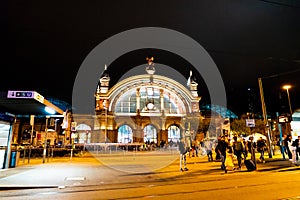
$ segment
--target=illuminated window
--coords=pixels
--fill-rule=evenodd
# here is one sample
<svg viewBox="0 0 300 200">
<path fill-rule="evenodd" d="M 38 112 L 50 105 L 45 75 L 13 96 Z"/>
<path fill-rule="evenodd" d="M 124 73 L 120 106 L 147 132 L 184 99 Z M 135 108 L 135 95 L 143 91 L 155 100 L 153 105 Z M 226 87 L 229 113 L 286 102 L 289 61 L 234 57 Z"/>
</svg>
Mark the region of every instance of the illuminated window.
<svg viewBox="0 0 300 200">
<path fill-rule="evenodd" d="M 152 125 L 148 125 L 144 128 L 143 133 L 144 131 L 144 142 L 150 142 L 150 143 L 152 142 L 157 143 L 157 132 L 156 128 Z"/>
<path fill-rule="evenodd" d="M 172 141 L 173 142 L 175 143 L 180 140 L 180 128 L 175 125 L 171 125 L 168 129 L 168 142 Z"/>
<path fill-rule="evenodd" d="M 123 125 L 119 127 L 118 132 L 118 142 L 121 143 L 129 143 L 133 142 L 133 138 L 132 131 L 131 127 L 127 125 Z"/>
</svg>

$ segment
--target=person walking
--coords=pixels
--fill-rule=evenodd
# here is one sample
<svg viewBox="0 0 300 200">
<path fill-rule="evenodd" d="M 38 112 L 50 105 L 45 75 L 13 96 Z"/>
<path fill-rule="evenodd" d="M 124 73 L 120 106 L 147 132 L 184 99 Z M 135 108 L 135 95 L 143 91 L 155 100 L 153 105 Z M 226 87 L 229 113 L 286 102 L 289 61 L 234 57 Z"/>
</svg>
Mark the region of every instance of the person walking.
<svg viewBox="0 0 300 200">
<path fill-rule="evenodd" d="M 248 141 L 247 142 L 245 138 L 244 137 L 242 141 L 243 143 L 243 148 L 244 146 L 243 152 L 244 160 L 246 160 L 248 155 L 248 147 L 247 149 L 248 143 L 247 145 Z"/>
<path fill-rule="evenodd" d="M 225 171 L 225 173 L 227 173 L 226 166 L 225 167 L 226 152 L 228 147 L 228 143 L 225 139 L 225 138 L 224 134 L 222 137 L 221 135 L 221 138 L 216 147 L 216 150 L 217 148 L 219 155 L 220 153 L 221 163 L 221 169 Z"/>
<path fill-rule="evenodd" d="M 255 155 L 256 143 L 255 141 L 254 143 L 254 138 L 255 137 L 251 136 L 249 137 L 249 141 L 247 141 L 247 146 L 248 152 L 249 152 L 251 156 L 250 157 L 251 160 L 256 163 Z"/>
<path fill-rule="evenodd" d="M 260 161 L 264 163 L 265 163 L 264 155 L 264 151 L 266 146 L 265 140 L 261 137 L 257 140 L 256 145 L 257 143 L 257 150 L 260 154 Z"/>
<path fill-rule="evenodd" d="M 247 152 L 251 153 L 250 154 L 250 159 L 246 159 L 245 157 L 244 163 L 248 170 L 249 171 L 255 170 L 257 169 L 256 164 L 255 152 L 256 144 L 254 141 L 254 137 L 252 136 L 250 136 L 249 139 L 246 144 L 247 144 Z"/>
<path fill-rule="evenodd" d="M 236 155 L 238 163 L 238 170 L 241 170 L 242 156 L 243 150 L 244 152 L 244 147 L 242 142 L 236 137 L 238 136 L 234 136 L 233 139 L 234 140 L 232 145 L 233 149 L 234 156 L 235 155 Z"/>
<path fill-rule="evenodd" d="M 228 146 L 226 151 L 225 166 L 225 173 L 227 173 L 227 170 L 235 170 L 234 165 L 233 159 L 234 155 L 232 144 L 231 145 L 228 141 Z"/>
<path fill-rule="evenodd" d="M 188 171 L 188 169 L 186 165 L 186 155 L 189 151 L 189 147 L 187 147 L 185 140 L 182 138 L 179 143 L 178 146 L 180 154 L 180 170 L 181 172 L 186 171 Z"/>
<path fill-rule="evenodd" d="M 300 146 L 299 142 L 300 138 L 300 134 L 296 140 L 295 138 L 294 145 L 296 148 L 296 160 L 298 161 L 299 160 L 300 152 Z"/>
<path fill-rule="evenodd" d="M 192 157 L 194 157 L 196 155 L 197 158 L 198 156 L 198 154 L 200 146 L 200 141 L 196 138 L 195 138 L 192 143 L 193 149 L 193 153 Z"/>
<path fill-rule="evenodd" d="M 292 161 L 292 164 L 296 164 L 296 145 L 293 143 L 295 143 L 292 138 L 292 135 L 289 135 L 288 145 L 289 151 L 290 151 L 292 155 L 292 159 L 289 160 Z"/>
<path fill-rule="evenodd" d="M 292 161 L 292 152 L 290 151 L 289 144 L 291 141 L 291 139 L 289 135 L 284 135 L 284 140 L 283 141 L 285 153 L 288 155 L 290 161 L 291 159 Z"/>
<path fill-rule="evenodd" d="M 215 158 L 216 161 L 221 161 L 221 157 L 218 149 L 218 143 L 220 142 L 221 138 L 219 137 L 215 144 L 215 146 L 214 150 L 216 155 Z"/>
<path fill-rule="evenodd" d="M 208 160 L 208 162 L 213 162 L 213 157 L 212 153 L 213 149 L 213 145 L 212 141 L 208 138 L 206 140 L 205 138 L 204 144 L 204 148 L 206 149 Z"/>
</svg>

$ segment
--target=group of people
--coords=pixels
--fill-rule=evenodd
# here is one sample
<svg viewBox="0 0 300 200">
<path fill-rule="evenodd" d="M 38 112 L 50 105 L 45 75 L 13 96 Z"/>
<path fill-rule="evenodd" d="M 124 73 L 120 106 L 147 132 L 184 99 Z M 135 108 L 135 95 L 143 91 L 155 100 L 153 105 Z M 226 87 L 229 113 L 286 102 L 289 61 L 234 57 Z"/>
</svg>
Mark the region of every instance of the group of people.
<svg viewBox="0 0 300 200">
<path fill-rule="evenodd" d="M 214 161 L 213 154 L 213 149 L 216 154 L 215 160 L 221 161 L 221 169 L 227 173 L 227 170 L 230 168 L 234 170 L 241 170 L 242 160 L 252 160 L 255 165 L 256 170 L 256 163 L 255 152 L 257 152 L 261 155 L 258 159 L 260 162 L 265 163 L 265 159 L 264 155 L 267 150 L 267 145 L 266 140 L 261 137 L 255 142 L 253 136 L 249 137 L 249 140 L 247 141 L 243 138 L 238 138 L 237 136 L 233 136 L 231 140 L 228 136 L 222 135 L 219 139 L 215 145 L 210 139 L 205 139 L 201 142 L 195 139 L 190 145 L 186 145 L 185 139 L 181 139 L 179 144 L 180 156 L 180 171 L 187 171 L 188 169 L 186 166 L 186 155 L 194 156 L 198 157 L 199 153 L 199 149 L 203 147 L 206 151 L 208 162 Z M 284 135 L 283 138 L 283 143 L 282 143 L 284 154 L 287 155 L 290 160 L 294 164 L 299 160 L 300 156 L 300 145 L 299 141 L 300 137 L 299 135 L 297 139 L 293 140 L 291 135 Z M 236 158 L 237 162 L 237 166 L 234 165 L 233 158 Z"/>
<path fill-rule="evenodd" d="M 189 157 L 199 157 L 199 154 L 203 155 L 204 152 L 202 150 L 204 147 L 205 151 L 205 152 L 208 158 L 208 162 L 213 162 L 213 152 L 214 146 L 213 142 L 209 139 L 205 139 L 201 141 L 199 141 L 196 137 L 191 143 L 185 139 L 182 138 L 179 143 L 180 159 L 180 171 L 187 171 L 188 169 L 186 166 L 186 156 L 189 155 Z"/>
<path fill-rule="evenodd" d="M 283 137 L 283 147 L 284 151 L 283 153 L 287 155 L 290 161 L 292 161 L 293 164 L 297 164 L 295 163 L 299 160 L 300 154 L 300 146 L 299 142 L 300 136 L 298 136 L 298 138 L 294 140 L 293 139 L 291 135 L 286 135 L 286 133 Z"/>
<path fill-rule="evenodd" d="M 264 154 L 267 149 L 266 141 L 261 137 L 255 142 L 253 141 L 253 137 L 250 137 L 248 142 L 244 139 L 235 136 L 231 139 L 224 135 L 223 134 L 215 145 L 210 139 L 205 139 L 200 142 L 198 140 L 194 140 L 191 144 L 192 147 L 186 146 L 185 140 L 183 139 L 179 142 L 180 158 L 180 171 L 187 171 L 186 162 L 186 155 L 192 155 L 198 156 L 200 147 L 205 148 L 208 160 L 208 162 L 214 161 L 213 154 L 213 149 L 216 154 L 215 160 L 221 161 L 221 169 L 227 173 L 228 168 L 234 169 L 241 170 L 242 160 L 247 160 L 250 153 L 250 160 L 255 161 L 255 151 L 259 152 L 260 156 L 259 160 L 263 163 L 265 162 Z M 233 160 L 234 156 L 237 161 L 237 165 L 235 168 Z"/>
<path fill-rule="evenodd" d="M 253 140 L 253 137 L 250 137 L 248 142 L 244 139 L 240 139 L 236 136 L 234 136 L 231 140 L 223 135 L 219 141 L 215 149 L 216 155 L 216 156 L 220 157 L 221 163 L 221 169 L 225 171 L 226 174 L 229 168 L 233 169 L 241 170 L 242 162 L 242 160 L 246 160 L 248 156 L 249 152 L 251 156 L 250 160 L 254 161 L 255 159 L 255 148 L 260 154 L 260 158 L 261 162 L 265 162 L 264 157 L 264 153 L 266 148 L 266 144 L 265 140 L 261 137 L 257 140 L 256 144 Z M 237 161 L 237 167 L 235 167 L 233 160 L 234 155 L 236 157 Z"/>
<path fill-rule="evenodd" d="M 231 145 L 230 141 L 225 136 L 221 136 L 221 140 L 218 143 L 215 149 L 216 153 L 220 156 L 221 160 L 221 169 L 225 171 L 226 174 L 229 167 L 234 169 L 233 156 L 234 155 L 236 155 L 238 163 L 238 169 L 241 169 L 241 163 L 242 155 L 244 147 L 242 142 L 237 140 L 237 136 L 233 137 L 234 141 Z"/>
</svg>

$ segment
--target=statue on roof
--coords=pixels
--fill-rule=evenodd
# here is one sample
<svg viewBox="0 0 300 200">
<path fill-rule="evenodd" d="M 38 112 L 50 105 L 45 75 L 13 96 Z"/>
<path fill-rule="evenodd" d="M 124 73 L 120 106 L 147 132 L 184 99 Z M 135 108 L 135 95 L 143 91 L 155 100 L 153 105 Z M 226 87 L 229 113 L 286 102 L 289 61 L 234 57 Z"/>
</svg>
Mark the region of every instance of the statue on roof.
<svg viewBox="0 0 300 200">
<path fill-rule="evenodd" d="M 153 63 L 154 57 L 153 57 L 148 58 L 147 56 L 146 60 L 148 61 L 148 66 L 146 68 L 146 72 L 151 75 L 153 75 L 155 72 L 154 61 Z"/>
<path fill-rule="evenodd" d="M 103 73 L 102 74 L 100 78 L 100 79 L 105 78 L 103 79 L 108 79 L 109 80 L 110 79 L 107 69 L 107 65 L 105 64 Z"/>
</svg>

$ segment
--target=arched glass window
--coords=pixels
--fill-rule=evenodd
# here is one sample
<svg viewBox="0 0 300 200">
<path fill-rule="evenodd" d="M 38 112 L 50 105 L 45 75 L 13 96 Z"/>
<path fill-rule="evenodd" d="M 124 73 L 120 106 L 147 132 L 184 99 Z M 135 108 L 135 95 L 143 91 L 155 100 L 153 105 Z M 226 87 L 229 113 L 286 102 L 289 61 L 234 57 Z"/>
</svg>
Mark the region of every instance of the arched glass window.
<svg viewBox="0 0 300 200">
<path fill-rule="evenodd" d="M 132 128 L 130 126 L 126 125 L 123 125 L 119 127 L 118 132 L 118 142 L 121 143 L 131 143 L 133 140 Z"/>
<path fill-rule="evenodd" d="M 171 125 L 168 129 L 168 140 L 169 144 L 171 140 L 173 142 L 176 143 L 180 140 L 180 129 L 179 127 L 175 125 Z"/>
<path fill-rule="evenodd" d="M 141 112 L 145 114 L 150 112 L 157 112 L 155 113 L 161 112 L 162 105 L 164 109 L 165 114 L 181 114 L 186 112 L 183 101 L 179 98 L 177 96 L 174 92 L 172 92 L 167 89 L 163 88 L 163 106 L 161 101 L 161 95 L 160 93 L 161 87 L 148 85 L 150 86 L 146 86 L 140 87 L 140 94 L 139 103 L 140 107 L 139 108 Z M 117 113 L 136 113 L 137 107 L 136 88 L 131 88 L 119 97 L 115 105 L 114 112 Z"/>
<path fill-rule="evenodd" d="M 76 133 L 78 137 L 75 138 L 74 142 L 81 144 L 86 143 L 90 143 L 90 139 L 91 135 L 90 136 L 91 127 L 86 124 L 79 124 L 76 128 Z"/>
<path fill-rule="evenodd" d="M 120 113 L 135 113 L 136 111 L 136 91 L 135 89 L 131 89 L 121 96 L 118 100 L 115 107 L 115 112 Z"/>
<path fill-rule="evenodd" d="M 152 125 L 147 125 L 144 129 L 143 131 L 144 135 L 144 142 L 152 142 L 157 143 L 157 132 L 156 128 Z"/>
</svg>

